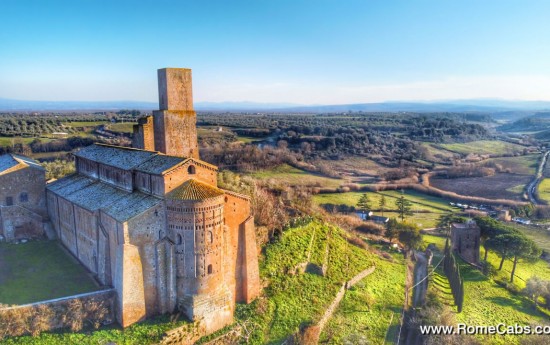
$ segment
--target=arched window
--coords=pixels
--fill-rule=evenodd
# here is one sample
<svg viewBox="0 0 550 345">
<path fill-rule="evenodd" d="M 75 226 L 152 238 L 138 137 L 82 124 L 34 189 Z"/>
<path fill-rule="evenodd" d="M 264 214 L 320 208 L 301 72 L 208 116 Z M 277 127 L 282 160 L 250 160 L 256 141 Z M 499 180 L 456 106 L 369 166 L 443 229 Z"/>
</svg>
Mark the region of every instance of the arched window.
<svg viewBox="0 0 550 345">
<path fill-rule="evenodd" d="M 181 245 L 183 242 L 181 234 L 177 234 L 177 241 L 176 241 L 178 245 Z"/>
<path fill-rule="evenodd" d="M 213 232 L 209 231 L 209 243 L 213 243 Z"/>
<path fill-rule="evenodd" d="M 194 174 L 196 173 L 196 169 L 195 166 L 191 165 L 188 168 L 188 173 L 190 174 Z"/>
<path fill-rule="evenodd" d="M 28 202 L 28 194 L 26 192 L 22 192 L 20 195 L 19 200 L 20 198 L 20 202 Z"/>
<path fill-rule="evenodd" d="M 208 264 L 207 271 L 208 274 L 212 274 L 213 270 L 211 263 L 209 266 Z"/>
</svg>

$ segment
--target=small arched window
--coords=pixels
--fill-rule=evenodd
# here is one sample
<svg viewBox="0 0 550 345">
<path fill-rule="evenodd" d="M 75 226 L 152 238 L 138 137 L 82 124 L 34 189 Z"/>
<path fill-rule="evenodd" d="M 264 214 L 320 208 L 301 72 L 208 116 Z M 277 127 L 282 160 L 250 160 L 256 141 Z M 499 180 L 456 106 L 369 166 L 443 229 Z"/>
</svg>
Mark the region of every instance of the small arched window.
<svg viewBox="0 0 550 345">
<path fill-rule="evenodd" d="M 20 198 L 20 202 L 28 202 L 28 194 L 26 192 L 22 192 L 20 195 L 19 200 Z"/>
<path fill-rule="evenodd" d="M 190 165 L 188 168 L 188 173 L 190 174 L 194 174 L 196 173 L 196 169 L 194 165 Z"/>
<path fill-rule="evenodd" d="M 210 230 L 209 233 L 209 243 L 213 243 L 213 234 Z"/>
<path fill-rule="evenodd" d="M 181 234 L 177 234 L 177 244 L 180 245 L 183 243 L 182 237 Z"/>
<path fill-rule="evenodd" d="M 208 264 L 207 271 L 208 274 L 212 274 L 213 270 L 211 263 L 209 266 Z"/>
</svg>

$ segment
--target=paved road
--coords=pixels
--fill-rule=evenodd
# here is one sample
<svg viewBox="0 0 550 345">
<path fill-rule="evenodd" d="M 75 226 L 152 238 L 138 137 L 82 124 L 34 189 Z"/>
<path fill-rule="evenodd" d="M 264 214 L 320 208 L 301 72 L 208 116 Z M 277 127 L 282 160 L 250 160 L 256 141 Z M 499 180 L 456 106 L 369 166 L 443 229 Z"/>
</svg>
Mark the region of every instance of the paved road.
<svg viewBox="0 0 550 345">
<path fill-rule="evenodd" d="M 536 198 L 535 196 L 537 187 L 541 180 L 544 168 L 547 162 L 550 151 L 547 151 L 544 155 L 539 166 L 536 174 L 534 179 L 529 184 L 527 188 L 527 191 L 530 202 L 536 205 L 540 204 Z"/>
</svg>

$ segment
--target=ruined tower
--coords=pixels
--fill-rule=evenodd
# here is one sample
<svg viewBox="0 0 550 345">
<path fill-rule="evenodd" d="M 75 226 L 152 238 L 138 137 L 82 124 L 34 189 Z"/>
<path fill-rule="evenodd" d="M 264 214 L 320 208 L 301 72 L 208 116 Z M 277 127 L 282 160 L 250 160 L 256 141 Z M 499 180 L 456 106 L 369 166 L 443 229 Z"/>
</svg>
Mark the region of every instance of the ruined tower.
<svg viewBox="0 0 550 345">
<path fill-rule="evenodd" d="M 199 158 L 196 127 L 196 113 L 193 108 L 191 69 L 181 68 L 164 68 L 158 70 L 159 110 L 153 112 L 153 116 L 141 120 L 139 124 L 134 127 L 134 147 L 147 150 L 155 150 L 169 155 L 190 158 Z"/>
</svg>

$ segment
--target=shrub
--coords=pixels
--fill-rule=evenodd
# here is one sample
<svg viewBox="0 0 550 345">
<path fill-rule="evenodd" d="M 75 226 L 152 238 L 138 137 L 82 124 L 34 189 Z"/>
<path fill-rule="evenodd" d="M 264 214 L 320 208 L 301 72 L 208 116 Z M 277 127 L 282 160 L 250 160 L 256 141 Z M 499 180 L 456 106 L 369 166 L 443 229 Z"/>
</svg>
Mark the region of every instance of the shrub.
<svg viewBox="0 0 550 345">
<path fill-rule="evenodd" d="M 385 228 L 382 226 L 373 222 L 364 222 L 364 223 L 356 227 L 355 230 L 365 233 L 377 235 L 382 236 L 385 234 Z"/>
</svg>

